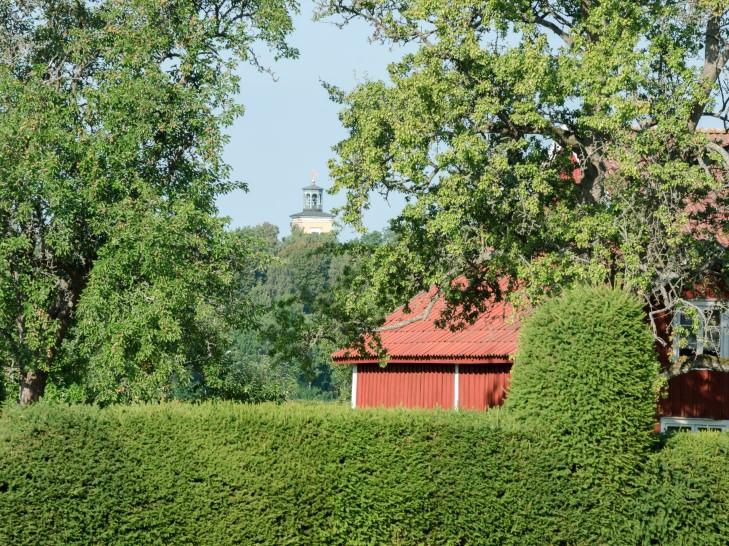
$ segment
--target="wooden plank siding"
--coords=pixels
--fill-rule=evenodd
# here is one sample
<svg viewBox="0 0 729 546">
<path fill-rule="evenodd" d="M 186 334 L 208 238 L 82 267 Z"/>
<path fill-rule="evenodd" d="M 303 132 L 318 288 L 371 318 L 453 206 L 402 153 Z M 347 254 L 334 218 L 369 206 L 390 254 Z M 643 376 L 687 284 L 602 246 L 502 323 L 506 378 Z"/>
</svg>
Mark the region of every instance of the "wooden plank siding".
<svg viewBox="0 0 729 546">
<path fill-rule="evenodd" d="M 382 368 L 375 364 L 359 364 L 357 371 L 356 407 L 376 407 L 441 408 L 448 409 L 454 407 L 455 366 L 443 364 L 393 364 Z M 510 378 L 510 365 L 459 365 L 459 407 L 464 409 L 483 410 L 503 403 Z"/>
<path fill-rule="evenodd" d="M 459 407 L 463 409 L 482 410 L 503 404 L 509 384 L 511 365 L 461 365 L 459 369 Z"/>
<path fill-rule="evenodd" d="M 693 370 L 669 379 L 668 392 L 668 397 L 660 401 L 660 415 L 665 416 L 713 419 L 729 419 L 729 372 L 724 372 L 708 370 Z"/>
<path fill-rule="evenodd" d="M 359 364 L 357 369 L 356 407 L 378 407 L 439 408 L 449 409 L 453 407 L 455 366 L 438 364 L 390 364 L 384 368 L 376 364 Z"/>
</svg>

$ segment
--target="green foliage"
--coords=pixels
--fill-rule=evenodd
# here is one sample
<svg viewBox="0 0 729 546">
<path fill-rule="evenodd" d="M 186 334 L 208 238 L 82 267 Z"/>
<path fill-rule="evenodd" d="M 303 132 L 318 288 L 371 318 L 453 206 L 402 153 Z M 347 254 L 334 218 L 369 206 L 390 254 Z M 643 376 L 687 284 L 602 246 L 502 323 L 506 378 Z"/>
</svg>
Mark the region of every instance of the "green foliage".
<svg viewBox="0 0 729 546">
<path fill-rule="evenodd" d="M 715 432 L 702 432 L 695 434 L 680 433 L 672 436 L 665 447 L 650 458 L 644 477 L 645 496 L 641 499 L 643 512 L 635 518 L 647 522 L 646 536 L 652 536 L 654 544 L 725 545 L 729 524 L 729 435 Z"/>
<path fill-rule="evenodd" d="M 237 347 L 232 357 L 238 367 L 246 367 L 252 371 L 256 370 L 270 379 L 269 387 L 294 398 L 331 397 L 338 390 L 331 385 L 330 354 L 334 348 L 331 337 L 323 330 L 318 314 L 322 301 L 326 301 L 347 258 L 341 254 L 341 246 L 333 233 L 308 235 L 296 230 L 290 236 L 278 241 L 278 229 L 268 223 L 259 226 L 244 228 L 235 235 L 239 238 L 252 237 L 257 241 L 256 247 L 267 256 L 253 274 L 245 273 L 239 276 L 240 289 L 249 297 L 255 318 L 238 330 L 238 339 L 245 339 L 246 343 Z"/>
<path fill-rule="evenodd" d="M 27 409 L 7 408 L 0 416 L 0 543 L 17 545 L 102 543 L 107 544 L 389 544 L 537 545 L 550 544 L 724 544 L 727 531 L 729 440 L 720 435 L 675 436 L 664 450 L 652 455 L 640 478 L 643 489 L 626 491 L 608 485 L 621 483 L 612 466 L 605 469 L 602 488 L 580 475 L 557 474 L 538 432 L 526 432 L 502 412 L 358 411 L 330 404 L 236 405 L 227 403 L 173 404 L 106 407 L 38 405 Z M 624 496 L 633 496 L 631 527 L 614 525 L 617 521 L 583 518 L 572 500 L 574 481 L 593 497 L 583 508 L 595 504 L 622 506 Z"/>
<path fill-rule="evenodd" d="M 477 416 L 410 412 L 352 412 L 349 408 L 312 406 L 173 405 L 105 408 L 35 406 L 28 411 L 4 413 L 0 423 L 0 542 L 10 544 L 76 544 L 93 541 L 109 544 L 367 544 L 372 543 L 429 544 L 464 541 L 499 544 L 504 536 L 503 524 L 513 509 L 504 494 L 500 475 L 519 466 L 517 442 Z"/>
<path fill-rule="evenodd" d="M 277 246 L 275 254 L 277 258 L 266 270 L 265 281 L 259 289 L 261 296 L 269 301 L 280 301 L 292 297 L 301 307 L 303 312 L 311 314 L 317 298 L 326 297 L 326 293 L 336 281 L 338 272 L 342 267 L 341 260 L 347 260 L 338 253 L 339 244 L 334 233 L 320 234 L 307 234 L 295 229 L 292 234 L 281 241 Z"/>
<path fill-rule="evenodd" d="M 653 339 L 641 302 L 626 292 L 603 287 L 595 288 L 574 288 L 536 308 L 531 316 L 522 324 L 506 407 L 513 417 L 528 426 L 549 432 L 549 436 L 563 448 L 566 462 L 580 466 L 591 460 L 611 459 L 618 468 L 623 457 L 628 467 L 650 446 L 655 416 L 660 370 Z M 599 481 L 597 473 L 592 479 Z"/>
<path fill-rule="evenodd" d="M 104 403 L 168 398 L 204 367 L 221 360 L 235 314 L 230 314 L 237 261 L 255 260 L 253 249 L 231 246 L 215 206 L 216 196 L 244 185 L 229 179 L 229 168 L 220 158 L 227 139 L 224 131 L 243 110 L 234 101 L 239 82 L 234 69 L 241 60 L 256 63 L 253 48 L 262 43 L 279 56 L 296 56 L 284 40 L 292 29 L 290 15 L 297 5 L 291 0 L 255 0 L 247 2 L 124 0 L 41 2 L 0 0 L 0 142 L 0 330 L 0 358 L 14 386 L 24 385 L 23 403 L 42 396 L 47 377 L 63 386 L 84 375 L 89 399 Z"/>
<path fill-rule="evenodd" d="M 564 486 L 570 493 L 562 510 L 568 512 L 578 534 L 583 531 L 585 542 L 600 536 L 599 542 L 607 541 L 621 526 L 632 527 L 633 502 L 641 489 L 638 480 L 642 466 L 654 441 L 653 432 L 659 384 L 659 366 L 650 329 L 646 323 L 643 306 L 636 298 L 621 290 L 581 287 L 572 289 L 538 307 L 522 325 L 509 393 L 505 408 L 515 420 L 531 430 L 537 431 L 547 459 L 539 471 L 565 476 Z"/>
<path fill-rule="evenodd" d="M 279 389 L 298 399 L 342 399 L 349 396 L 350 370 L 332 368 L 330 356 L 333 351 L 347 344 L 364 330 L 363 323 L 354 318 L 362 309 L 349 307 L 353 279 L 361 278 L 362 268 L 373 251 L 388 240 L 389 235 L 373 232 L 357 240 L 340 243 L 334 234 L 306 234 L 297 230 L 279 242 L 277 229 L 269 223 L 237 231 L 234 235 L 243 241 L 255 240 L 257 244 L 247 245 L 257 248 L 269 257 L 258 261 L 261 265 L 255 272 L 245 271 L 238 275 L 241 291 L 249 295 L 256 315 L 255 320 L 238 331 L 254 343 L 248 344 L 249 353 L 236 352 L 235 362 L 259 360 L 262 367 L 269 369 L 269 377 L 275 377 Z M 369 312 L 381 318 L 387 308 L 370 304 Z"/>
<path fill-rule="evenodd" d="M 264 352 L 265 345 L 256 330 L 251 329 L 233 332 L 233 344 L 225 356 L 226 366 L 214 365 L 204 370 L 198 386 L 203 392 L 192 392 L 190 398 L 233 400 L 244 402 L 284 401 L 293 388 L 293 380 L 279 367 L 274 365 L 270 356 Z"/>
<path fill-rule="evenodd" d="M 349 92 L 328 86 L 333 99 L 342 104 L 340 119 L 348 134 L 336 147 L 330 170 L 336 189 L 347 193 L 342 218 L 359 229 L 372 195 L 399 192 L 408 202 L 392 225 L 397 241 L 378 250 L 361 289 L 350 294 L 366 303 L 389 298 L 396 306 L 433 285 L 452 293 L 452 279 L 464 275 L 470 288 L 450 298 L 454 308 L 466 316 L 483 303 L 485 288 L 499 293 L 499 282 L 510 278 L 509 297 L 522 290 L 534 305 L 572 283 L 607 284 L 628 289 L 656 307 L 671 307 L 684 289 L 698 281 L 726 279 L 726 251 L 714 235 L 726 230 L 725 215 L 729 194 L 721 189 L 729 167 L 729 154 L 697 129 L 699 119 L 712 127 L 727 119 L 723 98 L 729 88 L 729 41 L 722 29 L 729 15 L 726 3 L 610 0 L 600 2 L 471 0 L 321 0 L 320 15 L 344 24 L 356 20 L 372 25 L 374 38 L 406 50 L 401 59 L 389 65 L 387 81 L 365 81 Z M 687 207 L 692 201 L 713 206 Z"/>
</svg>

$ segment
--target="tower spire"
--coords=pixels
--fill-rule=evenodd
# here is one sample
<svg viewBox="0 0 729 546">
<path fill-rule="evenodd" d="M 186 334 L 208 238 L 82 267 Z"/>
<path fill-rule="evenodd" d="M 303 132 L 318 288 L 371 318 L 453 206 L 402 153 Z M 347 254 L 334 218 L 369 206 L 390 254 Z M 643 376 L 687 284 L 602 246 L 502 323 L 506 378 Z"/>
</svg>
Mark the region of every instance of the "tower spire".
<svg viewBox="0 0 729 546">
<path fill-rule="evenodd" d="M 303 194 L 303 208 L 302 212 L 292 215 L 292 229 L 295 228 L 299 229 L 306 233 L 326 233 L 331 231 L 333 227 L 333 215 L 324 211 L 323 205 L 324 189 L 316 184 L 319 173 L 314 170 L 310 171 L 310 184 L 302 188 Z"/>
</svg>

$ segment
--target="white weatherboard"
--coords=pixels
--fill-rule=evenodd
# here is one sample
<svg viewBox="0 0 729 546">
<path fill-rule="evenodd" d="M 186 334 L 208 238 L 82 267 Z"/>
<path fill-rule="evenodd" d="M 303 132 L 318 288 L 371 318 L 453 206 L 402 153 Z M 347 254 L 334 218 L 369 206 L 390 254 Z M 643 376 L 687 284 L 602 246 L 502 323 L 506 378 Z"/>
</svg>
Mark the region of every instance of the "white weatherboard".
<svg viewBox="0 0 729 546">
<path fill-rule="evenodd" d="M 352 379 L 351 394 L 351 407 L 356 409 L 357 389 L 357 378 L 358 374 L 357 365 L 353 365 Z"/>
<path fill-rule="evenodd" d="M 459 409 L 459 365 L 456 364 L 454 374 L 454 400 L 453 405 L 454 409 Z"/>
</svg>

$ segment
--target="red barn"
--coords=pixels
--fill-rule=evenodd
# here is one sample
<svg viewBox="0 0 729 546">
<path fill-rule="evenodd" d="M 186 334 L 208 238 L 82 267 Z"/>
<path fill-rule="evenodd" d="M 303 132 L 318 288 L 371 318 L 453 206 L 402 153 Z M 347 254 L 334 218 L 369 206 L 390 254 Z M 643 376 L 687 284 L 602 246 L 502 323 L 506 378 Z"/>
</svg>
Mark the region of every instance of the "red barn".
<svg viewBox="0 0 729 546">
<path fill-rule="evenodd" d="M 389 356 L 388 364 L 381 368 L 375 355 L 362 356 L 351 350 L 341 350 L 333 354 L 334 363 L 353 365 L 352 407 L 399 407 L 484 409 L 502 404 L 509 384 L 512 357 L 516 349 L 519 325 L 509 304 L 497 303 L 473 324 L 456 331 L 438 328 L 434 324 L 445 304 L 442 298 L 432 303 L 432 293 L 421 293 L 408 304 L 412 312 L 406 314 L 401 307 L 388 317 L 379 334 Z M 729 310 L 717 299 L 692 299 L 687 301 L 705 317 L 698 333 L 681 343 L 675 338 L 661 352 L 663 363 L 669 376 L 667 396 L 658 403 L 661 430 L 729 429 Z M 679 311 L 673 318 L 673 325 L 687 321 Z M 671 320 L 664 322 L 665 338 L 669 339 Z"/>
<path fill-rule="evenodd" d="M 496 304 L 473 324 L 456 331 L 436 327 L 434 322 L 440 315 L 445 302 L 441 299 L 432 304 L 432 293 L 421 293 L 409 303 L 410 311 L 407 315 L 401 307 L 388 317 L 380 332 L 382 343 L 387 349 L 389 358 L 387 366 L 381 368 L 375 355 L 361 356 L 350 350 L 341 350 L 333 354 L 334 363 L 353 365 L 352 388 L 352 407 L 402 407 L 485 409 L 502 403 L 509 383 L 512 356 L 515 350 L 519 324 L 514 322 L 511 306 L 504 303 Z"/>
<path fill-rule="evenodd" d="M 341 350 L 332 355 L 334 362 L 353 365 L 352 407 L 427 407 L 483 409 L 503 403 L 509 382 L 512 357 L 516 349 L 518 325 L 508 304 L 496 304 L 473 324 L 457 331 L 437 328 L 434 323 L 444 306 L 442 299 L 432 304 L 432 292 L 418 295 L 409 304 L 412 313 L 406 314 L 401 307 L 387 318 L 380 335 L 389 356 L 388 366 L 380 367 L 375 355 L 360 356 L 353 351 Z M 698 333 L 682 341 L 671 335 L 672 326 L 686 324 L 687 318 L 680 311 L 666 318 L 662 326 L 662 336 L 668 343 L 659 351 L 668 380 L 668 395 L 660 401 L 658 411 L 662 430 L 679 429 L 729 429 L 729 306 L 725 299 L 698 297 L 686 301 L 702 319 Z M 715 237 L 722 246 L 729 247 L 729 236 L 724 227 L 726 212 L 718 208 L 707 220 L 690 222 L 687 228 L 701 239 Z M 706 129 L 708 139 L 729 150 L 729 134 L 722 130 Z M 715 207 L 716 193 L 700 202 L 688 205 L 689 212 L 705 212 Z M 563 176 L 580 183 L 583 172 L 578 168 Z"/>
</svg>

